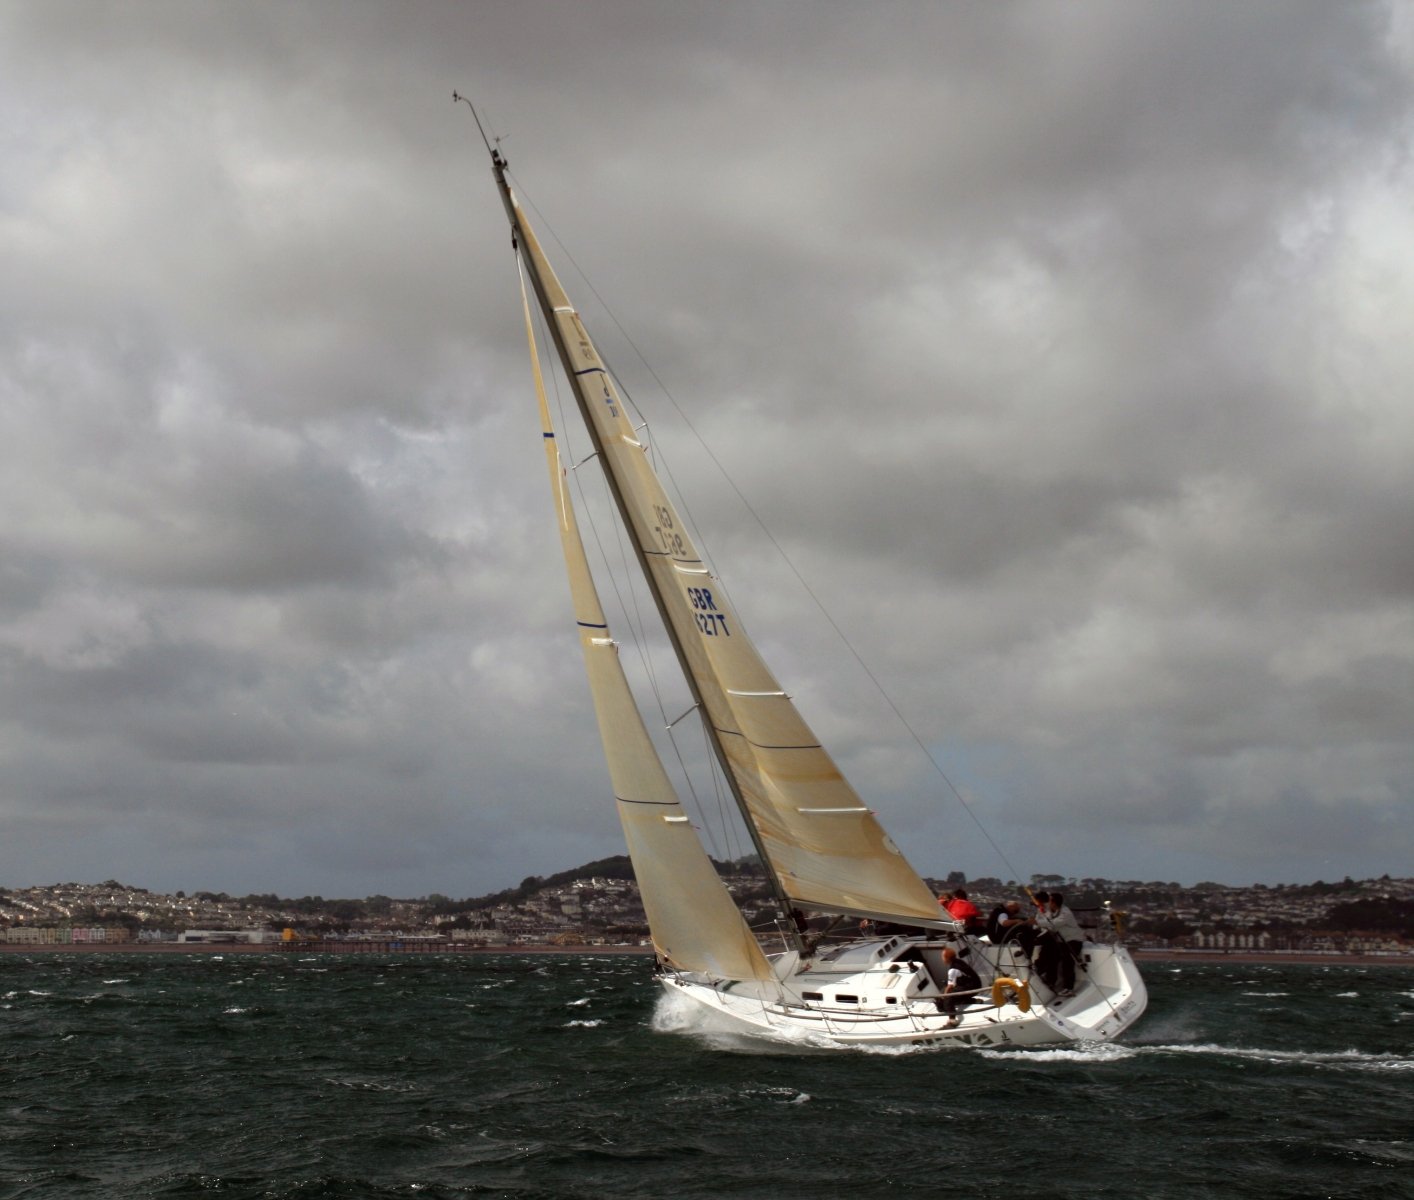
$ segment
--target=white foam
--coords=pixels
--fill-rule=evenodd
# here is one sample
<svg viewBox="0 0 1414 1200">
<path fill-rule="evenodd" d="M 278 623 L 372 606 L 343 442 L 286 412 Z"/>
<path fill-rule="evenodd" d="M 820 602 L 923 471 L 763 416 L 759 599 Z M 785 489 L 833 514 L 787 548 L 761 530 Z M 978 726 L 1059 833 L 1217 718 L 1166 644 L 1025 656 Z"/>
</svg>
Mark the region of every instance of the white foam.
<svg viewBox="0 0 1414 1200">
<path fill-rule="evenodd" d="M 581 1007 L 589 1005 L 591 1002 L 590 998 L 586 997 L 582 997 L 582 998 L 567 1002 L 567 1007 Z"/>
<path fill-rule="evenodd" d="M 1071 1046 L 1036 1048 L 1021 1048 L 1005 1050 L 983 1049 L 978 1052 L 981 1057 L 995 1059 L 1013 1059 L 1019 1057 L 1028 1062 L 1103 1063 L 1123 1061 L 1137 1056 L 1141 1051 L 1133 1047 L 1112 1042 L 1084 1042 Z"/>
<path fill-rule="evenodd" d="M 1152 1052 L 1210 1055 L 1235 1058 L 1281 1065 L 1292 1064 L 1335 1067 L 1349 1069 L 1387 1071 L 1414 1071 L 1414 1058 L 1388 1053 L 1374 1054 L 1357 1050 L 1331 1051 L 1270 1050 L 1258 1048 L 1236 1047 L 1207 1043 L 1187 1045 L 1178 1044 L 1147 1047 Z"/>
<path fill-rule="evenodd" d="M 1286 997 L 1291 994 L 1285 991 L 1267 992 L 1248 992 L 1242 992 L 1241 995 L 1251 997 L 1273 998 Z"/>
<path fill-rule="evenodd" d="M 1356 991 L 1349 991 L 1351 992 L 1337 993 L 1335 998 L 1358 998 L 1360 992 Z"/>
<path fill-rule="evenodd" d="M 596 1028 L 605 1024 L 605 1020 L 601 1019 L 575 1019 L 566 1023 L 566 1027 Z"/>
<path fill-rule="evenodd" d="M 796 1105 L 808 1102 L 813 1098 L 807 1093 L 802 1092 L 792 1087 L 778 1086 L 768 1086 L 770 1087 L 742 1088 L 741 1095 L 748 1098 L 762 1097 L 774 1101 L 783 1101 L 790 1104 Z"/>
</svg>

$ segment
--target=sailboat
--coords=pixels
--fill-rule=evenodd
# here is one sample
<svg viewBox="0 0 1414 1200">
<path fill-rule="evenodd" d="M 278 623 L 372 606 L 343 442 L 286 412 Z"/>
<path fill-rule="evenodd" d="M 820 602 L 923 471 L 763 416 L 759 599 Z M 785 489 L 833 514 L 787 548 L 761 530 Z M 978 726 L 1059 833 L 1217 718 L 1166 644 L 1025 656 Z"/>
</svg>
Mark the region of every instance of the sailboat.
<svg viewBox="0 0 1414 1200">
<path fill-rule="evenodd" d="M 1146 991 L 1131 956 L 1114 938 L 1088 937 L 1068 945 L 1076 970 L 1072 995 L 1047 986 L 1021 942 L 975 934 L 951 917 L 843 775 L 761 657 L 661 483 L 609 370 L 552 268 L 508 179 L 506 159 L 481 129 L 512 231 L 546 461 L 578 633 L 614 794 L 650 930 L 658 982 L 730 1030 L 771 1039 L 843 1046 L 1026 1046 L 1115 1038 L 1136 1021 L 1146 1006 Z M 720 769 L 742 816 L 781 916 L 768 937 L 752 931 L 721 879 L 657 752 L 630 689 L 586 556 L 551 417 L 532 318 L 533 294 L 624 528 Z M 806 923 L 805 914 L 859 930 L 855 937 L 823 938 Z M 970 964 L 977 985 L 947 993 L 950 961 Z"/>
</svg>

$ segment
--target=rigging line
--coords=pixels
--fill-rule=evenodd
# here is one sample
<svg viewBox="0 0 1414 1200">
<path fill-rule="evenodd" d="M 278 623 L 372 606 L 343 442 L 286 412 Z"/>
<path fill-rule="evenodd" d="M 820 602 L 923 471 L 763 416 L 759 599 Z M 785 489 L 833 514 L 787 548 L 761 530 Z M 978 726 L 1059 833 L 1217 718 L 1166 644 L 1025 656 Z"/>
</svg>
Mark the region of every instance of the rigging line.
<svg viewBox="0 0 1414 1200">
<path fill-rule="evenodd" d="M 663 722 L 667 725 L 667 713 L 658 679 L 648 647 L 637 590 L 630 583 L 628 592 L 632 600 L 632 608 L 624 602 L 617 575 L 609 565 L 609 558 L 593 514 L 593 509 L 585 499 L 583 482 L 575 470 L 574 476 L 596 545 L 609 573 L 616 599 L 627 620 L 635 649 L 642 663 Z M 559 237 L 549 221 L 533 202 L 518 179 L 513 178 L 521 198 L 534 212 L 548 234 L 561 249 L 586 287 L 596 298 L 616 327 L 623 331 L 621 325 Z M 669 738 L 684 782 L 703 826 L 710 833 L 711 827 L 706 818 L 707 809 L 698 793 L 693 774 L 688 768 L 676 739 L 670 731 Z M 711 768 L 719 816 L 722 820 L 725 852 L 731 854 L 735 839 L 730 836 L 731 824 L 725 819 L 723 781 L 717 769 L 714 755 L 709 753 L 708 758 Z M 621 560 L 626 560 L 622 539 L 627 535 L 616 519 L 612 523 Z M 556 383 L 556 397 L 561 413 L 562 427 L 569 426 L 563 415 L 563 405 L 558 386 L 558 373 L 551 370 Z M 605 359 L 605 367 L 627 396 L 627 389 Z M 668 475 L 680 500 L 683 496 L 669 470 Z M 684 502 L 682 506 L 691 522 L 691 515 Z M 702 724 L 704 739 L 707 735 L 705 720 Z M 642 414 L 635 402 L 633 407 Z M 635 353 L 642 357 L 635 345 Z M 607 492 L 607 479 L 604 483 Z"/>
<path fill-rule="evenodd" d="M 604 565 L 620 611 L 628 631 L 628 640 L 647 667 L 641 630 L 635 625 L 634 612 L 624 603 L 617 574 L 613 570 L 601 536 L 593 505 L 589 503 L 582 481 L 577 471 L 569 471 L 581 501 L 579 507 L 588 525 L 601 561 Z M 566 450 L 569 450 L 569 433 L 576 426 L 567 418 L 564 399 L 559 386 L 560 378 L 552 358 L 549 372 L 554 390 L 560 429 L 565 436 Z M 551 335 L 538 304 L 535 309 L 538 315 L 547 346 L 551 341 Z M 517 252 L 518 265 L 520 256 Z M 652 675 L 649 667 L 650 680 Z"/>
<path fill-rule="evenodd" d="M 588 501 L 584 480 L 576 469 L 572 472 L 576 488 L 603 564 L 628 631 L 630 640 L 643 668 L 663 723 L 667 722 L 666 708 L 657 675 L 648 646 L 648 639 L 638 594 L 633 584 L 634 572 L 628 564 L 628 556 L 624 547 L 624 533 L 618 520 L 611 518 L 610 525 L 613 530 L 623 577 L 628 581 L 622 588 L 620 584 L 621 574 L 614 569 L 595 517 L 596 507 Z M 566 417 L 564 403 L 558 386 L 560 373 L 555 368 L 552 360 L 551 370 L 562 429 L 578 428 L 578 419 L 572 422 Z M 595 451 L 576 464 L 576 468 L 598 455 Z M 600 477 L 606 497 L 609 487 L 601 469 Z M 547 325 L 543 311 L 540 315 L 543 329 Z M 624 600 L 625 586 L 631 603 Z M 547 342 L 550 335 L 546 327 Z"/>
<path fill-rule="evenodd" d="M 636 648 L 642 657 L 653 685 L 654 694 L 658 698 L 660 711 L 662 711 L 662 699 L 658 692 L 656 680 L 652 673 L 651 662 L 646 653 L 646 638 L 630 616 L 626 612 L 624 621 L 628 626 Z M 603 553 L 603 547 L 593 509 L 585 500 L 582 482 L 576 476 L 575 485 L 581 496 L 581 508 L 587 517 L 598 549 L 608 568 L 607 557 Z M 533 363 L 538 391 L 540 396 L 543 419 L 548 423 L 549 415 L 545 407 L 545 395 L 542 382 L 543 374 L 539 367 L 540 352 L 533 335 L 533 329 L 528 324 L 528 331 L 531 335 L 530 348 L 537 360 Z M 688 772 L 675 738 L 672 738 L 670 724 L 669 733 L 682 775 L 687 784 L 690 793 L 699 811 L 703 808 L 698 798 L 691 774 Z M 565 419 L 564 401 L 559 388 L 559 377 L 552 364 L 551 376 L 556 398 L 556 406 L 560 415 L 560 428 L 567 432 L 573 424 Z M 532 310 L 525 292 L 525 277 L 521 257 L 518 251 L 516 257 L 527 321 L 533 322 Z M 610 579 L 614 586 L 616 599 L 623 610 L 622 597 L 618 591 L 617 578 L 611 568 L 609 568 Z M 545 326 L 545 315 L 541 312 L 541 321 L 546 345 L 550 343 L 550 332 Z M 627 556 L 624 552 L 621 532 L 619 542 L 620 556 L 627 569 Z M 561 465 L 562 485 L 569 482 L 564 477 L 566 473 Z M 568 506 L 570 502 L 566 494 L 561 502 Z M 558 464 L 560 459 L 557 447 L 555 456 Z M 616 521 L 613 525 L 617 531 L 620 527 Z M 633 575 L 629 573 L 627 578 L 632 579 Z M 565 520 L 563 512 L 560 519 Z M 641 616 L 638 625 L 642 625 Z"/>
<path fill-rule="evenodd" d="M 548 217 L 537 206 L 519 179 L 507 169 L 506 173 L 515 184 L 519 197 L 534 213 L 538 222 L 562 253 L 586 288 L 593 296 L 639 360 L 720 472 L 740 498 L 741 494 L 700 434 L 687 418 L 673 396 L 586 273 L 579 265 L 567 245 L 560 239 Z M 689 528 L 704 556 L 704 562 L 716 577 L 717 573 L 682 490 L 678 486 L 664 455 L 664 473 L 672 486 L 678 506 L 689 523 Z M 596 347 L 607 371 L 618 386 L 624 399 L 631 404 L 646 426 L 647 420 L 622 377 L 614 368 L 601 347 Z M 654 441 L 650 443 L 656 457 L 662 453 Z M 752 516 L 765 528 L 753 510 Z"/>
<path fill-rule="evenodd" d="M 618 520 L 611 517 L 610 522 L 624 575 L 631 606 L 625 602 L 619 582 L 619 575 L 613 569 L 593 515 L 593 509 L 586 502 L 584 506 L 589 512 L 590 525 L 603 561 L 610 576 L 616 598 L 632 636 L 634 648 L 642 665 L 678 766 L 679 774 L 701 823 L 710 832 L 704 817 L 706 810 L 699 795 L 693 773 L 689 768 L 668 719 L 664 696 L 652 655 L 636 582 L 639 577 L 630 565 L 624 539 L 629 536 Z M 584 482 L 576 477 L 576 485 L 584 499 Z M 607 496 L 608 484 L 601 471 L 600 478 Z"/>
<path fill-rule="evenodd" d="M 713 751 L 705 713 L 700 713 L 699 728 L 703 739 L 704 755 L 709 766 L 710 776 L 717 805 L 717 819 L 721 828 L 724 854 L 733 861 L 741 858 L 740 832 L 733 819 L 741 817 L 734 800 L 730 796 L 716 756 Z"/>
<path fill-rule="evenodd" d="M 630 554 L 626 546 L 627 534 L 621 521 L 615 516 L 607 478 L 601 471 L 600 478 L 603 486 L 610 517 L 610 523 L 618 556 L 619 566 L 625 580 L 625 587 L 633 606 L 633 621 L 641 641 L 640 654 L 660 716 L 660 720 L 665 726 L 668 722 L 667 711 L 649 649 L 649 623 L 644 619 L 638 590 L 635 565 L 631 563 Z"/>
<path fill-rule="evenodd" d="M 627 583 L 626 587 L 633 602 L 633 623 L 637 640 L 636 647 L 648 678 L 650 687 L 685 785 L 701 821 L 703 810 L 692 773 L 688 768 L 673 732 L 673 723 L 669 722 L 663 694 L 650 650 L 647 625 L 643 618 L 637 584 L 641 577 L 630 565 L 626 542 L 632 535 L 618 519 L 610 519 Z M 606 494 L 608 490 L 608 484 L 601 471 Z"/>
<path fill-rule="evenodd" d="M 960 791 L 836 622 L 731 476 L 630 335 L 548 222 L 544 220 L 544 225 L 580 277 L 694 437 L 810 598 L 813 603 L 847 649 L 981 834 L 1015 878 L 1018 873 L 1016 868 L 965 799 Z M 533 203 L 521 187 L 522 195 L 533 208 Z M 536 207 L 537 216 L 544 217 Z M 704 561 L 707 551 L 703 547 Z"/>
<path fill-rule="evenodd" d="M 645 670 L 653 696 L 679 768 L 681 778 L 686 787 L 700 821 L 706 826 L 703 817 L 704 807 L 699 799 L 693 774 L 688 767 L 674 733 L 673 723 L 669 723 L 663 693 L 651 653 L 646 623 L 643 618 L 637 584 L 640 577 L 629 564 L 629 556 L 624 543 L 631 535 L 617 519 L 610 519 L 627 582 L 626 586 L 633 603 L 633 615 L 631 627 L 635 627 L 636 647 Z M 607 479 L 603 479 L 604 487 L 608 491 Z"/>
<path fill-rule="evenodd" d="M 730 846 L 719 843 L 718 831 L 714 829 L 710 820 L 710 810 L 699 794 L 693 775 L 688 768 L 677 740 L 677 727 L 670 727 L 667 732 L 689 793 L 693 811 L 696 818 L 694 825 L 704 836 L 709 857 L 713 855 L 726 856 L 730 851 Z M 712 762 L 709 747 L 708 762 Z M 720 795 L 717 805 L 720 811 Z"/>
<path fill-rule="evenodd" d="M 638 610 L 636 594 L 632 613 L 624 602 L 617 575 L 613 570 L 603 544 L 593 505 L 589 504 L 582 481 L 577 472 L 573 472 L 574 485 L 580 496 L 580 509 L 586 518 L 601 560 L 604 564 L 620 611 L 628 630 L 629 639 L 645 670 L 660 711 L 664 710 L 642 626 L 641 614 Z M 559 388 L 559 374 L 552 363 L 550 372 L 560 419 L 560 428 L 567 433 L 574 426 L 566 417 L 563 397 Z M 674 741 L 673 750 L 690 794 L 696 799 L 696 794 L 692 779 L 683 761 L 680 749 Z M 540 317 L 547 345 L 551 339 L 541 312 Z M 619 546 L 621 560 L 624 556 L 621 542 Z M 616 521 L 614 527 L 617 532 L 618 526 Z M 630 594 L 634 595 L 630 584 Z"/>
<path fill-rule="evenodd" d="M 688 531 L 703 557 L 702 561 L 730 598 L 730 592 L 717 570 L 709 548 L 693 513 L 685 491 L 677 484 L 668 455 L 652 436 L 652 429 L 647 417 L 630 392 L 628 385 L 601 351 L 606 370 L 610 373 L 626 402 L 631 404 L 642 420 L 646 435 L 645 445 L 652 456 L 654 468 L 670 489 L 672 501 L 687 524 Z M 694 429 L 693 434 L 701 440 Z"/>
<path fill-rule="evenodd" d="M 628 558 L 623 542 L 625 534 L 617 520 L 611 522 L 632 605 L 625 602 L 618 572 L 613 569 L 596 517 L 596 506 L 589 503 L 583 480 L 577 471 L 570 471 L 580 499 L 579 508 L 587 522 L 600 558 L 608 575 L 617 605 L 628 631 L 628 638 L 640 660 L 663 722 L 667 725 L 666 708 L 649 647 L 638 596 L 633 584 L 635 574 L 627 565 Z M 711 833 L 704 816 L 707 810 L 698 794 L 694 778 L 670 729 L 669 738 L 682 780 L 704 827 Z M 560 373 L 551 359 L 550 372 L 561 429 L 565 433 L 568 452 L 568 433 L 578 425 L 567 418 L 564 398 L 559 386 Z M 551 339 L 544 314 L 537 304 L 536 309 L 547 346 Z M 607 494 L 607 481 L 603 483 Z M 719 786 L 719 809 L 721 803 Z"/>
<path fill-rule="evenodd" d="M 669 389 L 653 368 L 652 364 L 646 359 L 638 345 L 631 337 L 626 330 L 602 296 L 590 281 L 588 277 L 581 268 L 568 249 L 551 228 L 550 232 L 556 242 L 564 252 L 568 260 L 584 281 L 584 285 L 601 305 L 609 318 L 632 350 L 638 358 L 639 362 L 643 363 L 643 367 L 656 384 L 662 389 L 663 395 L 667 397 L 667 403 L 672 404 L 673 408 L 693 435 L 697 442 L 726 481 L 728 486 L 741 502 L 756 524 L 781 557 L 782 561 L 790 568 L 790 574 L 795 575 L 796 580 L 805 591 L 810 600 L 823 617 L 854 659 L 855 663 L 860 664 L 860 668 L 871 683 L 891 709 L 898 720 L 911 737 L 935 771 L 940 779 L 947 784 L 947 790 L 952 793 L 954 797 L 980 833 L 1010 872 L 1013 878 L 1017 878 L 1017 870 L 993 836 L 974 811 L 950 776 L 928 748 L 921 737 L 904 716 L 895 703 L 894 698 L 889 695 L 880 682 L 858 651 L 854 649 L 854 643 L 850 641 L 836 621 L 810 586 L 786 552 L 759 514 L 754 508 L 737 484 L 727 472 L 727 468 L 721 464 L 721 459 L 714 454 L 713 450 L 691 421 Z M 701 548 L 705 561 L 707 556 L 707 548 Z M 697 540 L 699 547 L 703 547 L 703 541 L 700 536 Z M 548 221 L 545 228 L 550 229 Z M 669 479 L 673 474 L 669 472 Z M 609 366 L 607 361 L 604 366 Z"/>
</svg>

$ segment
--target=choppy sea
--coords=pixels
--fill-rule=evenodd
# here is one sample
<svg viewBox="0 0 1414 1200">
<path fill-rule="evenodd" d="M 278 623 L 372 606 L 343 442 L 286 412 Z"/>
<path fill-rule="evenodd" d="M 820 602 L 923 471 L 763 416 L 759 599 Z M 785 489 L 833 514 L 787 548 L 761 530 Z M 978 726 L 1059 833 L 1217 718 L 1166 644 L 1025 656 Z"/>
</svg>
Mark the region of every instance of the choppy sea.
<svg viewBox="0 0 1414 1200">
<path fill-rule="evenodd" d="M 642 956 L 0 955 L 0 1198 L 228 1197 L 791 1198 L 954 1196 L 972 1199 L 1414 1197 L 1414 968 L 1149 964 L 1150 1012 L 1122 1043 L 1047 1050 L 875 1052 L 770 1048 L 720 1038 L 660 998 Z"/>
</svg>

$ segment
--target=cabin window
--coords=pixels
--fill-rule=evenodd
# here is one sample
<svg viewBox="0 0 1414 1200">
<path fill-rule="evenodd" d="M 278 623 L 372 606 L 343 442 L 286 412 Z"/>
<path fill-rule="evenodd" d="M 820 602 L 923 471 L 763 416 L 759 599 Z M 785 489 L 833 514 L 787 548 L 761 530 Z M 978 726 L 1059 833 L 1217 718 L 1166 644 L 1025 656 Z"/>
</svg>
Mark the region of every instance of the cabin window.
<svg viewBox="0 0 1414 1200">
<path fill-rule="evenodd" d="M 859 997 L 855 995 L 837 993 L 835 999 L 837 1003 L 846 1004 L 857 1004 L 861 1002 Z"/>
<path fill-rule="evenodd" d="M 824 1001 L 823 993 L 811 991 L 802 991 L 802 998 L 807 1001 Z"/>
<path fill-rule="evenodd" d="M 893 996 L 889 996 L 885 998 L 887 1004 L 897 1004 L 897 998 Z"/>
</svg>

